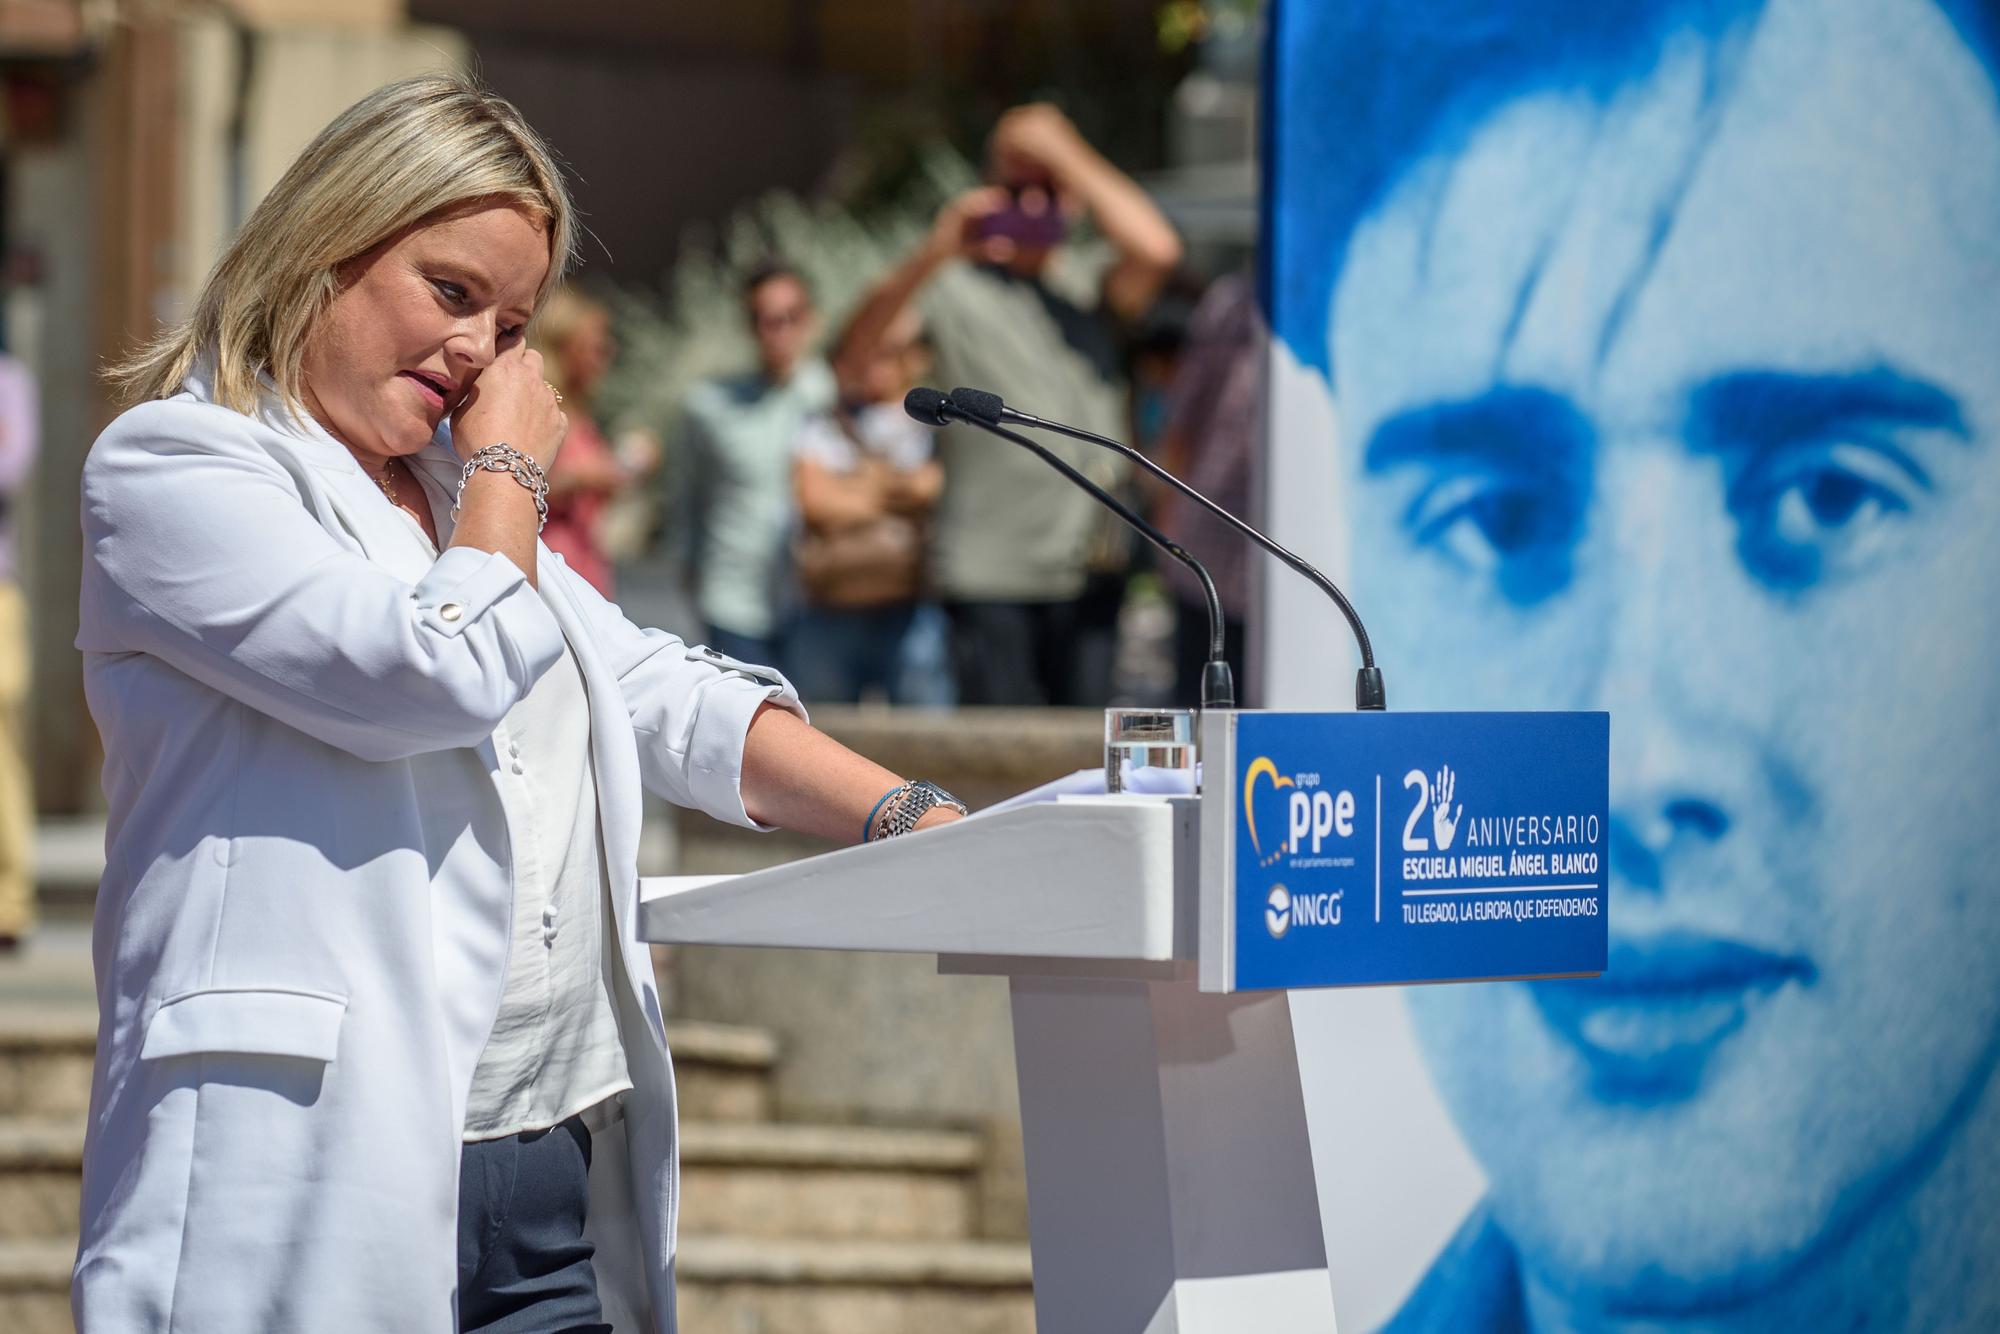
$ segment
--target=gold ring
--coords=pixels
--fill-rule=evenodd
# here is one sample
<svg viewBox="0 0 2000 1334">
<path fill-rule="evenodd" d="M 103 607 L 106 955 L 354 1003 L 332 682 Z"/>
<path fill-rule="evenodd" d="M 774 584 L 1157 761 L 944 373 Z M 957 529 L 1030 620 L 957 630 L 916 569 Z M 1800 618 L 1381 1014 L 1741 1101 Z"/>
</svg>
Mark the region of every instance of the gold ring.
<svg viewBox="0 0 2000 1334">
<path fill-rule="evenodd" d="M 549 386 L 554 397 L 556 403 L 559 407 L 564 400 L 563 393 L 550 382 Z"/>
</svg>

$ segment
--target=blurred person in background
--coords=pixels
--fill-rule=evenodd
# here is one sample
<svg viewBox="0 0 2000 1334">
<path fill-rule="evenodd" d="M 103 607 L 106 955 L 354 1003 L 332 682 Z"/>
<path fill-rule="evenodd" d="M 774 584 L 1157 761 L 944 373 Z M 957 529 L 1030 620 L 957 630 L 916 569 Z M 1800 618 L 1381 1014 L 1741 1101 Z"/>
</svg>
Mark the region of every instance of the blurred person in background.
<svg viewBox="0 0 2000 1334">
<path fill-rule="evenodd" d="M 38 392 L 32 375 L 19 360 L 0 352 L 0 953 L 18 949 L 35 927 L 35 911 L 32 867 L 33 809 L 31 778 L 25 755 L 24 713 L 30 670 L 27 609 L 15 572 L 12 512 L 39 450 Z"/>
<path fill-rule="evenodd" d="M 757 266 L 743 284 L 746 313 L 755 343 L 758 366 L 741 374 L 704 381 L 688 391 L 676 454 L 687 473 L 682 497 L 693 566 L 694 595 L 711 645 L 734 658 L 774 665 L 781 659 L 788 546 L 794 526 L 792 462 L 804 420 L 833 406 L 836 396 L 831 368 L 811 351 L 819 325 L 811 291 L 800 273 L 782 262 Z"/>
<path fill-rule="evenodd" d="M 840 357 L 840 400 L 832 410 L 807 419 L 800 436 L 794 470 L 800 528 L 796 553 L 803 603 L 788 635 L 787 655 L 793 681 L 808 701 L 855 702 L 874 692 L 897 704 L 949 705 L 952 693 L 944 662 L 923 650 L 940 639 L 935 628 L 918 625 L 922 604 L 928 521 L 943 487 L 943 468 L 934 456 L 933 432 L 903 411 L 902 397 L 927 373 L 930 363 L 920 317 L 914 307 L 903 310 L 866 360 Z"/>
<path fill-rule="evenodd" d="M 1121 439 L 1130 432 L 1121 337 L 1146 310 L 1182 255 L 1181 241 L 1168 221 L 1137 184 L 1098 153 L 1056 107 L 1036 103 L 1004 114 L 989 143 L 989 183 L 947 203 L 919 248 L 870 290 L 850 322 L 841 355 L 859 362 L 872 356 L 906 306 L 920 303 L 935 347 L 939 383 L 989 389 L 1035 413 Z M 1032 456 L 961 424 L 940 432 L 938 449 L 946 480 L 933 535 L 933 584 L 950 616 L 952 652 L 960 703 L 971 705 L 1103 705 L 1109 698 L 1112 653 L 1097 648 L 1114 629 L 1129 542 L 1092 500 Z M 1082 443 L 1050 438 L 1047 447 L 1107 488 L 1120 485 L 1128 471 L 1114 455 Z M 1073 214 L 1088 218 L 1109 245 L 1089 248 L 1067 245 Z"/>
<path fill-rule="evenodd" d="M 1194 312 L 1207 289 L 1208 281 L 1183 267 L 1174 276 L 1136 327 L 1128 343 L 1131 432 L 1130 442 L 1155 460 L 1162 458 L 1175 399 L 1175 390 Z"/>
<path fill-rule="evenodd" d="M 531 344 L 542 354 L 546 376 L 560 397 L 570 425 L 549 478 L 549 514 L 542 536 L 545 544 L 607 599 L 613 595 L 613 564 L 605 549 L 602 530 L 607 509 L 617 497 L 652 474 L 658 466 L 658 451 L 643 440 L 625 457 L 608 442 L 592 411 L 592 396 L 617 355 L 609 310 L 603 304 L 566 287 L 552 295 L 531 330 Z"/>
<path fill-rule="evenodd" d="M 1214 281 L 1193 313 L 1169 398 L 1161 460 L 1170 471 L 1232 513 L 1254 520 L 1252 486 L 1261 426 L 1260 396 L 1265 332 L 1250 277 L 1238 273 Z M 1225 653 L 1238 683 L 1239 701 L 1250 706 L 1245 667 L 1245 614 L 1251 606 L 1250 563 L 1253 549 L 1221 520 L 1171 490 L 1163 489 L 1156 517 L 1160 527 L 1206 563 L 1224 611 Z M 1202 670 L 1209 653 L 1207 609 L 1199 583 L 1178 562 L 1162 561 L 1159 569 L 1175 597 L 1175 703 L 1191 705 L 1199 700 Z"/>
</svg>

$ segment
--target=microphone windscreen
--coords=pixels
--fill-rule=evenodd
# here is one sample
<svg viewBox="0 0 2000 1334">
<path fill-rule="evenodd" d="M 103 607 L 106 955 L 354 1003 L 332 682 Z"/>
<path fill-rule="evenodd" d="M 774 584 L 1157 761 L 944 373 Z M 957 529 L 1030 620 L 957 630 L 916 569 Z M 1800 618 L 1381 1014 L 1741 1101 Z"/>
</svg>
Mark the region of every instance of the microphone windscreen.
<svg viewBox="0 0 2000 1334">
<path fill-rule="evenodd" d="M 955 407 L 966 414 L 989 425 L 999 425 L 1003 418 L 1004 401 L 999 395 L 985 391 L 966 387 L 953 388 L 949 397 Z"/>
<path fill-rule="evenodd" d="M 950 401 L 948 396 L 938 389 L 920 386 L 909 390 L 903 405 L 908 415 L 922 423 L 934 426 L 946 425 L 947 420 L 942 410 Z"/>
</svg>

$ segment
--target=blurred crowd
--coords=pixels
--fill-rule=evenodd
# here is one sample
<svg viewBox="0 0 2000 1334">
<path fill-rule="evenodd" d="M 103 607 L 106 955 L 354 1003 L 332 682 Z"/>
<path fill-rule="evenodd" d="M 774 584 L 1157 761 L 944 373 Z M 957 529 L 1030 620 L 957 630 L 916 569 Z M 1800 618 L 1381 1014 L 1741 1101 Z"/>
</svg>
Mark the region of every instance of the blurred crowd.
<svg viewBox="0 0 2000 1334">
<path fill-rule="evenodd" d="M 1208 631 L 1198 584 L 1038 458 L 959 423 L 934 431 L 903 412 L 904 394 L 919 384 L 984 388 L 1042 416 L 1133 443 L 1233 511 L 1249 512 L 1261 369 L 1260 327 L 1248 278 L 1232 273 L 1207 283 L 1184 267 L 1182 241 L 1159 207 L 1052 106 L 1038 103 L 1006 112 L 990 134 L 985 183 L 946 202 L 917 246 L 873 280 L 837 322 L 824 318 L 805 272 L 779 255 L 754 267 L 740 284 L 755 363 L 692 387 L 664 448 L 639 431 L 611 441 L 593 411 L 593 392 L 616 356 L 609 309 L 569 291 L 539 317 L 537 335 L 572 421 L 555 469 L 547 544 L 614 597 L 612 554 L 653 533 L 674 547 L 700 638 L 723 654 L 785 670 L 809 702 L 884 702 L 933 706 L 1087 706 L 1195 702 Z M 1219 586 L 1232 665 L 1244 681 L 1247 564 L 1238 539 L 1178 498 L 1151 487 L 1112 451 L 1049 437 L 1044 445 L 1205 559 Z M 1151 594 L 1158 670 L 1135 685 L 1129 661 L 1134 580 Z M 655 524 L 644 502 L 665 491 L 672 500 Z"/>
<path fill-rule="evenodd" d="M 733 657 L 782 669 L 810 703 L 879 701 L 920 707 L 1194 704 L 1208 631 L 1198 585 L 1038 458 L 961 424 L 934 430 L 904 413 L 903 396 L 917 384 L 987 389 L 1039 415 L 1133 443 L 1233 511 L 1250 511 L 1261 369 L 1261 330 L 1249 281 L 1240 273 L 1204 280 L 1185 265 L 1181 237 L 1144 190 L 1094 148 L 1056 107 L 1037 103 L 1006 112 L 989 136 L 985 182 L 946 201 L 909 253 L 862 281 L 861 298 L 827 319 L 802 266 L 774 254 L 744 276 L 739 296 L 754 359 L 735 373 L 698 381 L 682 398 L 670 433 L 614 428 L 597 399 L 618 356 L 612 308 L 575 287 L 555 294 L 532 330 L 571 422 L 552 474 L 546 544 L 610 597 L 621 564 L 666 549 L 634 582 L 663 567 L 680 573 L 686 617 L 667 626 Z M 0 349 L 0 954 L 31 934 L 33 806 L 23 723 L 29 673 L 26 602 L 15 578 L 10 508 L 39 450 L 35 380 Z M 1227 648 L 1240 683 L 1245 667 L 1246 555 L 1236 537 L 1170 493 L 1151 488 L 1114 452 L 1051 437 L 1044 445 L 1207 560 L 1228 613 Z"/>
</svg>

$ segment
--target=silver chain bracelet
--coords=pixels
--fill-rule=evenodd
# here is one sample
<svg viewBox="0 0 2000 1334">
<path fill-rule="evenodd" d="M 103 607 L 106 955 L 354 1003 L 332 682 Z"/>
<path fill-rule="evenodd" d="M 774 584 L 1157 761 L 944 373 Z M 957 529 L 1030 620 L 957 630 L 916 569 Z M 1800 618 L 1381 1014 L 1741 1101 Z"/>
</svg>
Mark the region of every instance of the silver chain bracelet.
<svg viewBox="0 0 2000 1334">
<path fill-rule="evenodd" d="M 477 471 L 503 472 L 510 475 L 533 496 L 538 516 L 538 535 L 547 522 L 549 485 L 545 472 L 531 456 L 508 444 L 501 442 L 481 448 L 466 460 L 463 466 L 453 506 L 454 521 L 461 510 L 465 486 Z"/>
<path fill-rule="evenodd" d="M 965 805 L 939 786 L 926 780 L 911 780 L 890 794 L 885 800 L 869 841 L 898 836 L 911 832 L 920 818 L 931 809 L 942 806 L 955 810 L 962 816 L 968 813 Z"/>
</svg>

